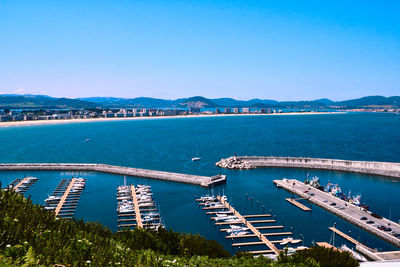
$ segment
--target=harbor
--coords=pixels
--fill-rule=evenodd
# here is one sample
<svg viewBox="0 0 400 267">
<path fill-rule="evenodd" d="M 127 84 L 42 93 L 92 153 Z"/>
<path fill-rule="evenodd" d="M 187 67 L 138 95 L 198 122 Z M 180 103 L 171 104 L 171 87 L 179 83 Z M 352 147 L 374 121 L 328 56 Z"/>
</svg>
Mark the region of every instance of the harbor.
<svg viewBox="0 0 400 267">
<path fill-rule="evenodd" d="M 199 185 L 205 187 L 210 187 L 225 183 L 226 183 L 226 175 L 216 175 L 211 177 L 187 174 L 160 171 L 127 167 L 102 164 L 67 163 L 14 163 L 10 164 L 0 164 L 0 171 L 22 171 L 20 170 L 29 171 L 92 171 L 115 174 L 147 178 L 168 181 L 192 184 Z"/>
<path fill-rule="evenodd" d="M 142 185 L 138 184 L 136 188 L 134 185 L 128 185 L 118 186 L 117 191 L 117 198 L 118 206 L 117 210 L 118 218 L 118 230 L 137 228 L 157 230 L 165 225 L 162 222 L 161 217 L 154 200 L 152 191 L 150 186 L 146 185 Z"/>
<path fill-rule="evenodd" d="M 364 209 L 364 208 L 357 206 L 336 197 L 326 192 L 322 191 L 304 183 L 294 179 L 285 179 L 281 180 L 274 180 L 273 182 L 278 188 L 282 188 L 334 214 L 359 227 L 392 244 L 400 248 L 400 239 L 396 236 L 400 231 L 400 225 L 397 223 L 389 220 Z"/>
<path fill-rule="evenodd" d="M 242 215 L 232 206 L 227 201 L 226 196 L 204 196 L 196 200 L 201 208 L 206 211 L 206 215 L 211 215 L 210 219 L 213 220 L 215 225 L 223 227 L 218 230 L 226 234 L 225 238 L 232 241 L 232 247 L 236 247 L 240 249 L 244 247 L 250 247 L 244 251 L 258 255 L 262 254 L 275 259 L 281 250 L 290 244 L 297 244 L 302 242 L 302 239 L 294 239 L 290 236 L 294 233 L 285 231 L 277 232 L 264 232 L 264 230 L 269 231 L 279 229 L 283 230 L 285 228 L 281 225 L 268 225 L 272 223 L 276 223 L 276 219 L 270 219 L 271 214 L 256 214 Z M 303 246 L 299 246 L 295 248 L 288 247 L 289 254 L 297 250 L 307 248 Z M 246 242 L 236 242 L 236 239 L 247 239 Z M 223 226 L 230 226 L 226 228 Z"/>
<path fill-rule="evenodd" d="M 61 181 L 51 196 L 48 197 L 45 201 L 44 209 L 54 211 L 55 216 L 66 219 L 71 219 L 73 216 L 79 201 L 81 195 L 85 187 L 86 179 L 80 178 L 73 178 L 71 179 L 62 179 Z"/>
</svg>

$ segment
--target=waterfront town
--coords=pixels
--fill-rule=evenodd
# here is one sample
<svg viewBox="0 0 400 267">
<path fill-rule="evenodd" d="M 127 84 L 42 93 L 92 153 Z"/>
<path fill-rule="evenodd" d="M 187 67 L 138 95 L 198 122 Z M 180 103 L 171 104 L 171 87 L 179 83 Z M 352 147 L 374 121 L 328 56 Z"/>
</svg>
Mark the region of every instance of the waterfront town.
<svg viewBox="0 0 400 267">
<path fill-rule="evenodd" d="M 73 110 L 67 109 L 48 109 L 26 110 L 13 110 L 5 109 L 0 112 L 0 121 L 21 121 L 44 120 L 58 120 L 79 119 L 102 118 L 118 118 L 141 117 L 168 116 L 202 115 L 225 114 L 259 114 L 282 113 L 282 111 L 268 108 L 256 109 L 251 109 L 247 107 L 241 108 L 226 108 L 220 109 L 216 108 L 203 110 L 200 108 L 165 109 L 145 108 L 139 108 L 127 109 L 123 108 L 117 109 L 100 109 L 102 108 Z"/>
<path fill-rule="evenodd" d="M 283 111 L 279 109 L 267 108 L 251 108 L 247 107 L 225 108 L 211 108 L 205 109 L 197 107 L 189 107 L 191 108 L 169 109 L 143 108 L 137 108 L 129 109 L 125 108 L 113 109 L 94 108 L 82 109 L 31 109 L 27 110 L 7 109 L 0 110 L 0 122 L 21 121 L 55 120 L 85 119 L 98 118 L 121 118 L 144 117 L 169 116 L 205 115 L 233 114 L 270 114 L 296 112 L 321 112 L 318 110 L 306 110 L 302 109 L 296 110 L 287 110 Z M 399 113 L 400 109 L 372 108 L 359 108 L 357 109 L 347 109 L 331 110 L 329 111 L 352 112 L 380 112 Z"/>
</svg>

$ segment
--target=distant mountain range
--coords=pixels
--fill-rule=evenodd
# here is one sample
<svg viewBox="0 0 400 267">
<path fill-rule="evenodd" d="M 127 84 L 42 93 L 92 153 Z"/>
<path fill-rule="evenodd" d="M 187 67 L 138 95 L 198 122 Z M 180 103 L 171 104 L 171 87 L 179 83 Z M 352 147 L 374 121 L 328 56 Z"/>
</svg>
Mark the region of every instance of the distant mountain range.
<svg viewBox="0 0 400 267">
<path fill-rule="evenodd" d="M 256 107 L 261 108 L 265 107 L 280 108 L 334 108 L 338 107 L 349 108 L 354 108 L 380 106 L 385 106 L 400 107 L 400 96 L 385 97 L 381 96 L 369 96 L 357 99 L 342 101 L 333 101 L 325 98 L 309 101 L 281 101 L 257 99 L 253 99 L 245 101 L 228 98 L 209 99 L 204 97 L 198 96 L 173 100 L 169 100 L 145 97 L 131 98 L 98 97 L 80 98 L 75 99 L 65 98 L 56 98 L 44 95 L 28 95 L 0 94 L 0 108 L 94 108 L 98 107 L 105 108 L 171 108 L 198 107 L 204 108 L 229 107 Z"/>
</svg>

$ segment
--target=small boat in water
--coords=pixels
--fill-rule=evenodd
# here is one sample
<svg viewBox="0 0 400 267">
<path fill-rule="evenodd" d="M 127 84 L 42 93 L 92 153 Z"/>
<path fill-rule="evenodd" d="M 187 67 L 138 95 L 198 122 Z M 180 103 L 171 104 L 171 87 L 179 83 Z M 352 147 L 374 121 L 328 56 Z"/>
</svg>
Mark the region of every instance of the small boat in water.
<svg viewBox="0 0 400 267">
<path fill-rule="evenodd" d="M 248 231 L 244 231 L 238 230 L 240 231 L 235 231 L 231 232 L 231 235 L 234 236 L 240 236 L 249 234 L 249 233 Z"/>
<path fill-rule="evenodd" d="M 239 218 L 236 216 L 227 216 L 226 214 L 222 214 L 214 219 L 216 220 L 214 221 L 223 221 L 230 222 L 232 220 L 236 220 Z"/>
<path fill-rule="evenodd" d="M 193 159 L 192 157 L 192 161 L 198 161 L 202 158 L 198 157 L 194 157 Z"/>
<path fill-rule="evenodd" d="M 247 235 L 249 228 L 247 227 L 238 226 L 234 225 L 230 225 L 231 228 L 226 231 L 226 232 L 232 234 L 230 235 L 235 235 L 235 233 L 242 232 L 246 232 Z"/>
<path fill-rule="evenodd" d="M 302 240 L 300 239 L 294 239 L 291 237 L 287 237 L 289 238 L 285 238 L 282 240 L 283 241 L 278 244 L 283 245 L 287 245 L 289 243 L 296 244 L 302 242 Z"/>
<path fill-rule="evenodd" d="M 61 196 L 54 196 L 52 195 L 50 196 L 46 199 L 45 200 L 46 203 L 51 202 L 57 201 L 61 200 Z"/>
</svg>

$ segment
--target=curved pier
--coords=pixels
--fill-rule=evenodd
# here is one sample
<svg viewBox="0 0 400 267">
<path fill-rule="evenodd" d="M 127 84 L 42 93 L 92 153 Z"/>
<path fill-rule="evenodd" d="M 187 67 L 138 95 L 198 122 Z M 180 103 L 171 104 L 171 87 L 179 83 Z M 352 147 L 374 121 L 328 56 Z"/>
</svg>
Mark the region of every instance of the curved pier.
<svg viewBox="0 0 400 267">
<path fill-rule="evenodd" d="M 316 169 L 351 172 L 368 174 L 400 178 L 400 163 L 364 161 L 358 161 L 331 159 L 295 157 L 283 157 L 261 156 L 236 156 L 223 159 L 215 164 L 216 166 L 225 168 L 236 169 L 248 169 L 264 167 L 302 168 L 311 169 Z"/>
<path fill-rule="evenodd" d="M 200 185 L 206 187 L 211 187 L 211 186 L 226 182 L 226 175 L 218 175 L 211 177 L 186 174 L 151 170 L 109 165 L 101 164 L 67 163 L 10 163 L 8 164 L 0 164 L 0 171 L 10 171 L 8 170 L 17 171 L 25 170 L 38 171 L 92 171 L 108 173 L 131 176 L 155 179 Z"/>
</svg>

